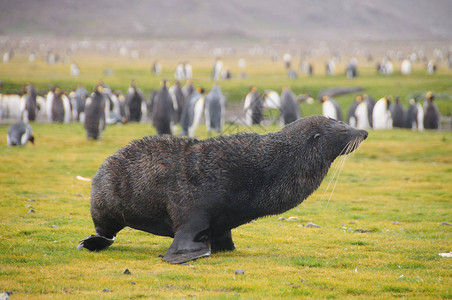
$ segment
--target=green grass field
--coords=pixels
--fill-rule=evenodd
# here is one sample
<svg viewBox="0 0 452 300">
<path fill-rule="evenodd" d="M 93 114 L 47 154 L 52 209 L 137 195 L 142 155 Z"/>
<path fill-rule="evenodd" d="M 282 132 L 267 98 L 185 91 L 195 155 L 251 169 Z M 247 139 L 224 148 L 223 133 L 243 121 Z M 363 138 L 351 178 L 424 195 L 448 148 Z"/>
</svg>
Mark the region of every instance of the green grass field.
<svg viewBox="0 0 452 300">
<path fill-rule="evenodd" d="M 76 180 L 77 175 L 92 178 L 104 159 L 132 140 L 156 133 L 151 124 L 132 124 L 108 126 L 101 141 L 87 141 L 82 124 L 61 124 L 33 123 L 36 145 L 19 148 L 6 147 L 7 123 L 0 126 L 0 292 L 13 291 L 12 299 L 70 298 L 122 299 L 145 298 L 201 299 L 350 298 L 452 298 L 452 258 L 440 257 L 439 253 L 452 252 L 452 226 L 440 224 L 452 221 L 452 133 L 448 131 L 430 132 L 414 132 L 407 130 L 370 131 L 369 137 L 346 162 L 330 201 L 331 187 L 324 193 L 333 172 L 333 167 L 319 189 L 300 206 L 281 215 L 285 217 L 297 217 L 296 221 L 278 221 L 279 216 L 266 217 L 233 230 L 233 238 L 237 248 L 234 252 L 217 253 L 182 266 L 166 264 L 157 256 L 165 253 L 172 240 L 129 229 L 120 232 L 114 244 L 104 252 L 92 253 L 75 249 L 79 240 L 95 232 L 89 213 L 90 182 Z M 315 95 L 322 88 L 346 85 L 363 85 L 375 99 L 387 94 L 398 95 L 406 99 L 412 94 L 433 90 L 444 97 L 437 101 L 443 115 L 451 111 L 451 73 L 444 69 L 430 77 L 419 68 L 409 78 L 396 74 L 390 78 L 374 74 L 371 68 L 363 69 L 360 77 L 351 83 L 342 75 L 327 77 L 321 75 L 289 81 L 280 66 L 250 61 L 250 79 L 222 82 L 222 88 L 232 101 L 239 102 L 250 84 L 279 90 L 287 84 L 297 93 L 310 92 Z M 13 89 L 28 81 L 43 89 L 56 82 L 64 88 L 71 88 L 79 82 L 92 87 L 99 78 L 124 91 L 133 76 L 145 92 L 158 87 L 159 78 L 152 77 L 144 63 L 119 61 L 114 64 L 115 77 L 100 78 L 107 62 L 101 60 L 98 65 L 87 59 L 80 78 L 69 78 L 67 67 L 59 66 L 48 67 L 38 62 L 34 70 L 18 57 L 18 63 L 0 66 L 0 76 L 6 88 Z M 210 62 L 200 60 L 201 67 L 195 80 L 206 87 L 212 84 L 208 78 Z M 302 105 L 304 116 L 320 113 L 320 104 Z M 353 95 L 337 97 L 344 109 L 353 100 Z M 261 133 L 279 130 L 277 126 L 252 129 Z M 205 126 L 200 126 L 197 133 L 200 138 L 206 138 Z M 301 227 L 308 222 L 319 224 L 320 228 Z M 172 77 L 169 67 L 163 76 Z M 244 270 L 244 274 L 234 274 L 237 269 Z M 127 267 L 132 274 L 122 274 Z"/>
</svg>

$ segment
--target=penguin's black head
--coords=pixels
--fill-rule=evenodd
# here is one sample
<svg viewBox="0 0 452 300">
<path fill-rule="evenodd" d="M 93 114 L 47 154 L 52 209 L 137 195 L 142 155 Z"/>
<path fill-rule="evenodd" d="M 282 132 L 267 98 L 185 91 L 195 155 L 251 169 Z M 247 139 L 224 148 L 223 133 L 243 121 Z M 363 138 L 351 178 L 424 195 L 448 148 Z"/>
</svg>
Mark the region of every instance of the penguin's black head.
<svg viewBox="0 0 452 300">
<path fill-rule="evenodd" d="M 35 144 L 34 141 L 35 139 L 33 135 L 31 135 L 29 139 L 30 142 L 34 145 Z"/>
</svg>

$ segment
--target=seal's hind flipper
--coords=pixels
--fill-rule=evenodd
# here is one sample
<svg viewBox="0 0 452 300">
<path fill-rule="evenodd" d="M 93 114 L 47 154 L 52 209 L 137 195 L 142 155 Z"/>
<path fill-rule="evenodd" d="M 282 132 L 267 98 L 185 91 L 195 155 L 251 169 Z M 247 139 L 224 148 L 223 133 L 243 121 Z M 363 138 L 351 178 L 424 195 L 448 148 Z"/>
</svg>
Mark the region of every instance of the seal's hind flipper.
<svg viewBox="0 0 452 300">
<path fill-rule="evenodd" d="M 82 248 L 85 248 L 91 251 L 99 251 L 104 249 L 108 247 L 114 243 L 115 237 L 109 238 L 101 236 L 97 234 L 95 235 L 91 235 L 87 237 L 80 241 L 78 246 L 77 247 L 78 250 L 82 250 Z"/>
<path fill-rule="evenodd" d="M 170 263 L 175 264 L 180 264 L 188 261 L 193 260 L 204 257 L 210 256 L 211 252 L 210 243 L 210 239 L 208 235 L 203 233 L 198 233 L 195 237 L 189 233 L 184 233 L 183 230 L 175 233 L 176 234 L 172 244 L 165 254 L 162 259 Z"/>
<path fill-rule="evenodd" d="M 181 264 L 189 261 L 198 259 L 199 258 L 206 257 L 210 256 L 211 252 L 209 248 L 203 248 L 195 251 L 177 254 L 175 253 L 167 253 L 163 256 L 162 260 L 164 260 L 172 264 Z"/>
</svg>

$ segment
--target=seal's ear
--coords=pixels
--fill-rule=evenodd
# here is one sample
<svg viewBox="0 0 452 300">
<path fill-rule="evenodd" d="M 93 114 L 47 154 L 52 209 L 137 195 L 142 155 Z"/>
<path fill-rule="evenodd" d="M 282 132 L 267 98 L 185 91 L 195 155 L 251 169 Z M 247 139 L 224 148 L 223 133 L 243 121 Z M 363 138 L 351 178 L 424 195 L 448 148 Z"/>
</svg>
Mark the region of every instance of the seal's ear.
<svg viewBox="0 0 452 300">
<path fill-rule="evenodd" d="M 317 133 L 312 137 L 315 139 L 319 138 L 321 136 L 319 135 L 321 134 Z"/>
</svg>

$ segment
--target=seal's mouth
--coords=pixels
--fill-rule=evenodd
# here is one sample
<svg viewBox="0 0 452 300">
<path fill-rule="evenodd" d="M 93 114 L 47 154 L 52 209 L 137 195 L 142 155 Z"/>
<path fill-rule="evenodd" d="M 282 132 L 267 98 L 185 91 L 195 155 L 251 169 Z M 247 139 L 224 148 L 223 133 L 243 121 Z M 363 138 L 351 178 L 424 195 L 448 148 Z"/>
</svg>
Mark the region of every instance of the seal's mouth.
<svg viewBox="0 0 452 300">
<path fill-rule="evenodd" d="M 348 142 L 342 151 L 340 155 L 346 155 L 351 153 L 359 147 L 360 143 L 366 139 L 368 135 L 368 132 L 364 130 L 359 130 L 358 134 Z"/>
</svg>

